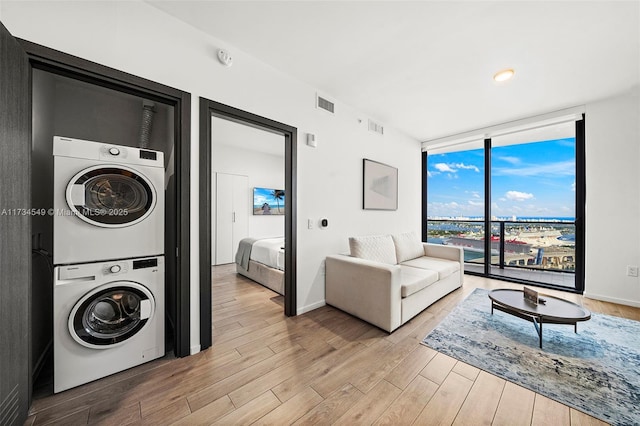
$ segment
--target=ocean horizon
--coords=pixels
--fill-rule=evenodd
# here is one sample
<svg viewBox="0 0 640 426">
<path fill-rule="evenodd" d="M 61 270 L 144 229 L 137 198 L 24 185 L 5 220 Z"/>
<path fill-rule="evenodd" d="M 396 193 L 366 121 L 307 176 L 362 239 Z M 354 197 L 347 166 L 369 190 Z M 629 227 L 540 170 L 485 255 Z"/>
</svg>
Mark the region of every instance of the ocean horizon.
<svg viewBox="0 0 640 426">
<path fill-rule="evenodd" d="M 499 221 L 522 221 L 533 222 L 537 221 L 544 222 L 575 222 L 575 217 L 549 216 L 550 217 L 540 216 L 516 216 L 514 220 L 513 217 L 498 217 L 491 220 L 494 222 Z M 462 218 L 456 217 L 447 217 L 439 216 L 437 217 L 428 217 L 427 220 L 432 221 L 443 220 L 458 221 L 462 222 L 466 220 L 471 221 L 484 220 L 484 216 L 470 216 Z"/>
</svg>

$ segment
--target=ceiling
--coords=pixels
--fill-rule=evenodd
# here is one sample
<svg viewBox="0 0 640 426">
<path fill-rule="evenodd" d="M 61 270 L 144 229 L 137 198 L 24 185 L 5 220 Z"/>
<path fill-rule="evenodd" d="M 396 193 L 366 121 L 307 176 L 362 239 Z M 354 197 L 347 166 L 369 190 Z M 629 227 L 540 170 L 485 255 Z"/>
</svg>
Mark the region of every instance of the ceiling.
<svg viewBox="0 0 640 426">
<path fill-rule="evenodd" d="M 150 1 L 151 5 L 229 44 L 228 50 L 238 49 L 314 87 L 332 100 L 352 106 L 385 125 L 394 127 L 421 141 L 437 138 L 586 103 L 620 93 L 640 84 L 640 1 L 365 1 Z M 503 68 L 513 68 L 516 73 L 510 81 L 495 83 L 492 76 Z"/>
</svg>

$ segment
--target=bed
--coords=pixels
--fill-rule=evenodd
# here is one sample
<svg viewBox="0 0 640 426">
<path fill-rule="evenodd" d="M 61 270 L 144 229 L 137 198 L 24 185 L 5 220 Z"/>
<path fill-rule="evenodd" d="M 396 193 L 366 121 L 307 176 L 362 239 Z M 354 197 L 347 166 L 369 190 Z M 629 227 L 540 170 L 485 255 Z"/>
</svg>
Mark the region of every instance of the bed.
<svg viewBox="0 0 640 426">
<path fill-rule="evenodd" d="M 285 264 L 284 255 L 284 237 L 278 237 L 276 238 L 264 238 L 260 239 L 252 238 L 245 238 L 240 241 L 236 257 L 236 272 L 284 296 L 284 268 Z"/>
</svg>

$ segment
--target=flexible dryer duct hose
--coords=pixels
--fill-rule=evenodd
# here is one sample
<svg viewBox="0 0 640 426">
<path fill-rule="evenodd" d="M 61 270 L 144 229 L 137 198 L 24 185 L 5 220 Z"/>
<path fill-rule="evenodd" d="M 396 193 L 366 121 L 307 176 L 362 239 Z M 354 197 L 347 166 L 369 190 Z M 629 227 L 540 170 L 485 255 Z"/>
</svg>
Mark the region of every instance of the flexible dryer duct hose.
<svg viewBox="0 0 640 426">
<path fill-rule="evenodd" d="M 143 103 L 142 118 L 139 141 L 139 147 L 146 149 L 149 147 L 150 138 L 152 130 L 153 118 L 155 111 L 155 104 L 150 101 L 144 100 Z"/>
</svg>

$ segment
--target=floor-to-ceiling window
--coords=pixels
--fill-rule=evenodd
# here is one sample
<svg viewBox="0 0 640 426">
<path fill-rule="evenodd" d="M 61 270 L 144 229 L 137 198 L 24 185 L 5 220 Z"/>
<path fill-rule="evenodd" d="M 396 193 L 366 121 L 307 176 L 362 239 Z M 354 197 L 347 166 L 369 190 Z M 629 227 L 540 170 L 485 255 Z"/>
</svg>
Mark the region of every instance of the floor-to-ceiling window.
<svg viewBox="0 0 640 426">
<path fill-rule="evenodd" d="M 554 123 L 530 124 L 524 129 L 501 129 L 483 134 L 484 139 L 440 145 L 425 150 L 427 211 L 422 213 L 426 221 L 426 241 L 463 247 L 465 256 L 465 271 L 515 281 L 581 292 L 583 288 L 582 272 L 584 196 L 584 120 L 564 120 Z"/>
<path fill-rule="evenodd" d="M 427 241 L 432 243 L 457 245 L 464 248 L 464 259 L 469 268 L 484 271 L 485 251 L 484 245 L 485 235 L 485 210 L 484 206 L 485 188 L 485 153 L 482 142 L 473 142 L 430 152 L 427 158 L 427 178 L 428 182 L 427 201 L 429 215 Z"/>
</svg>

